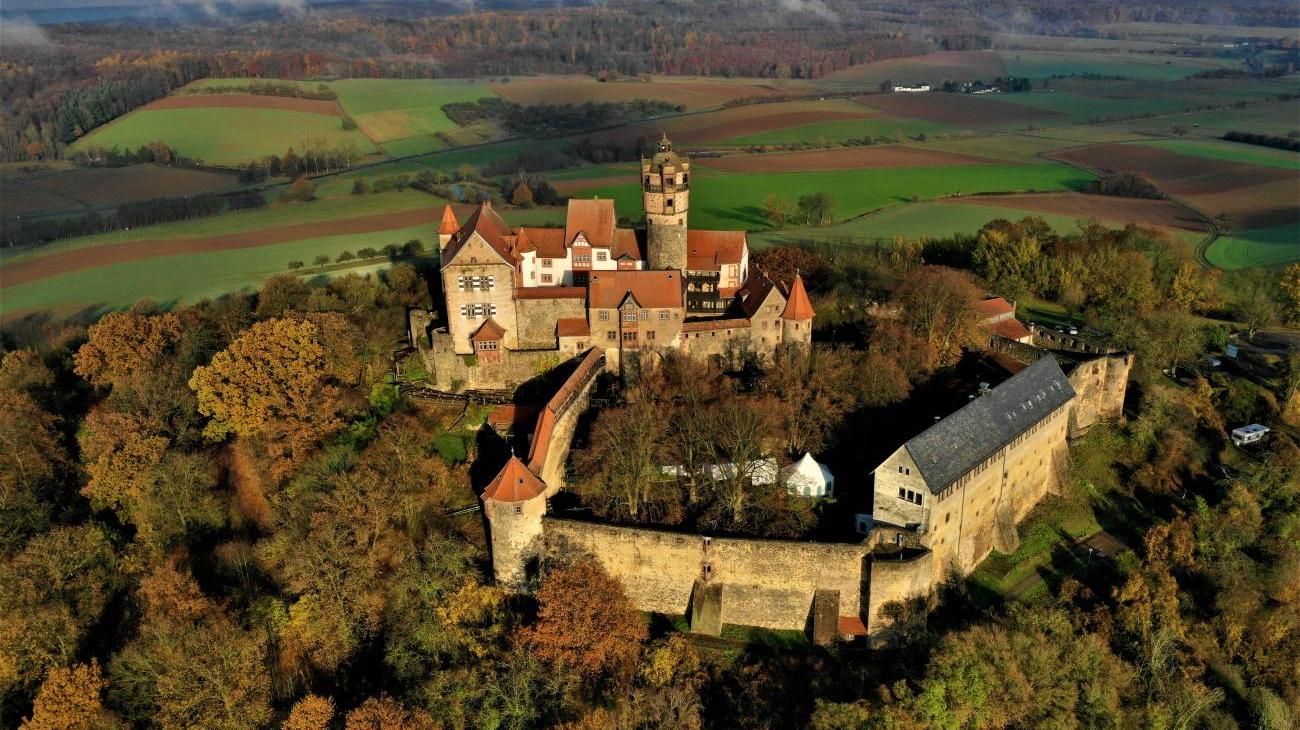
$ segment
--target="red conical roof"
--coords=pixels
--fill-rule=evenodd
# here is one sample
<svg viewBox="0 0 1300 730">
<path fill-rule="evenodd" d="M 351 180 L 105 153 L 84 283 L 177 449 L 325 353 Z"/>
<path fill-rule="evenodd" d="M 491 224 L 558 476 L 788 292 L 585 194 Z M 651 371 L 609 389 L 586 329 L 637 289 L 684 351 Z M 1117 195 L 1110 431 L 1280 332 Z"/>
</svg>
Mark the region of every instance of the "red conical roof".
<svg viewBox="0 0 1300 730">
<path fill-rule="evenodd" d="M 438 231 L 439 234 L 448 235 L 453 234 L 461 227 L 450 205 L 448 203 L 444 208 L 441 222 Z"/>
<path fill-rule="evenodd" d="M 797 272 L 787 298 L 787 303 L 782 315 L 783 319 L 794 320 L 809 320 L 816 316 L 805 289 L 801 277 Z"/>
<path fill-rule="evenodd" d="M 499 502 L 521 502 L 538 496 L 544 493 L 546 488 L 545 483 L 530 471 L 524 463 L 516 456 L 511 456 L 511 458 L 483 492 L 483 499 Z"/>
</svg>

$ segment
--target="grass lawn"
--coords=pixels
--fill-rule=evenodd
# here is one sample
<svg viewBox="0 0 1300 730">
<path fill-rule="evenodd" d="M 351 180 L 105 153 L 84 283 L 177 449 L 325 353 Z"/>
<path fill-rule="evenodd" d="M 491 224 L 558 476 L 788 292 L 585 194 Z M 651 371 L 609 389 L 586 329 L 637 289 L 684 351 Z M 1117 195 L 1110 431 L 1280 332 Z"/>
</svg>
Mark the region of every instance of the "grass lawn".
<svg viewBox="0 0 1300 730">
<path fill-rule="evenodd" d="M 1100 532 L 1102 528 L 1087 501 L 1049 496 L 1041 502 L 1019 526 L 1020 545 L 1011 555 L 994 552 L 980 564 L 969 580 L 979 586 L 1000 595 L 1006 595 L 1017 587 L 1023 588 L 1023 581 L 1039 574 L 1041 569 L 1049 569 L 1056 548 Z"/>
<path fill-rule="evenodd" d="M 1300 172 L 1300 153 L 1235 142 L 1207 140 L 1169 140 L 1144 143 L 1150 146 L 1162 148 L 1176 153 L 1219 160 L 1284 168 Z"/>
<path fill-rule="evenodd" d="M 712 175 L 695 177 L 692 181 L 691 226 L 704 229 L 759 230 L 769 227 L 760 210 L 764 198 L 773 192 L 796 201 L 799 196 L 822 191 L 830 192 L 836 201 L 836 219 L 850 218 L 884 206 L 909 200 L 913 196 L 932 198 L 959 193 L 968 194 L 1016 190 L 1027 191 L 1071 190 L 1080 188 L 1092 176 L 1074 168 L 1057 164 L 999 165 L 907 168 L 887 170 L 846 170 L 767 174 Z M 634 182 L 624 185 L 608 186 L 583 192 L 615 199 L 617 211 L 625 215 L 637 215 L 641 209 L 641 192 L 638 184 Z"/>
<path fill-rule="evenodd" d="M 126 307 L 143 298 L 153 299 L 166 306 L 189 303 L 250 287 L 256 287 L 270 275 L 286 272 L 289 261 L 301 261 L 310 266 L 317 255 L 327 255 L 332 259 L 345 250 L 355 251 L 367 247 L 379 249 L 388 244 L 400 245 L 413 238 L 421 239 L 427 251 L 436 248 L 436 228 L 428 225 L 358 234 L 320 237 L 251 248 L 165 256 L 124 262 L 57 275 L 0 290 L 0 315 L 36 310 L 67 316 L 88 308 L 99 312 Z M 388 261 L 366 262 L 355 268 L 329 272 L 333 275 L 387 269 Z"/>
<path fill-rule="evenodd" d="M 95 130 L 72 146 L 76 149 L 96 146 L 111 148 L 134 149 L 154 141 L 163 141 L 184 155 L 217 165 L 235 165 L 268 155 L 283 155 L 290 146 L 301 148 L 304 141 L 310 138 L 323 139 L 328 146 L 344 141 L 354 143 L 362 155 L 378 151 L 360 131 L 343 131 L 339 117 L 290 110 L 233 108 L 145 109 L 131 113 Z"/>
<path fill-rule="evenodd" d="M 346 113 L 352 116 L 371 139 L 383 142 L 452 131 L 458 127 L 442 110 L 444 104 L 497 96 L 488 85 L 469 80 L 346 79 L 330 83 Z M 390 148 L 390 154 L 398 154 Z"/>
<path fill-rule="evenodd" d="M 886 116 L 857 119 L 827 121 L 771 130 L 729 139 L 720 144 L 740 146 L 755 145 L 779 145 L 813 143 L 835 143 L 850 139 L 869 137 L 873 138 L 886 137 L 900 141 L 921 134 L 931 135 L 952 131 L 955 127 L 935 122 Z"/>
<path fill-rule="evenodd" d="M 1300 223 L 1264 229 L 1242 231 L 1216 239 L 1205 253 L 1211 265 L 1228 270 L 1264 266 L 1276 266 L 1300 260 Z"/>
</svg>

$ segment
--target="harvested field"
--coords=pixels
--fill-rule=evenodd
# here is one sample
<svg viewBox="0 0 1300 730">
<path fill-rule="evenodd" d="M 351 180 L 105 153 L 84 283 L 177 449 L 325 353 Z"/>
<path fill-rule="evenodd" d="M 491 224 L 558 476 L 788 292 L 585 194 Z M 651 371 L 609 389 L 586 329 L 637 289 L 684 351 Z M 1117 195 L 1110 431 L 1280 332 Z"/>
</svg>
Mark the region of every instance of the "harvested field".
<svg viewBox="0 0 1300 730">
<path fill-rule="evenodd" d="M 891 59 L 853 66 L 834 72 L 827 77 L 828 81 L 849 83 L 859 86 L 875 86 L 886 80 L 902 83 L 923 82 L 936 83 L 944 79 L 963 81 L 982 79 L 988 81 L 1007 74 L 1002 58 L 996 51 L 944 51 L 917 57 Z"/>
<path fill-rule="evenodd" d="M 974 95 L 939 93 L 906 93 L 902 94 L 879 94 L 858 98 L 862 103 L 897 116 L 914 118 L 966 127 L 989 126 L 1052 119 L 1060 116 L 1057 112 L 1029 107 L 1011 102 L 991 98 L 987 95 Z"/>
<path fill-rule="evenodd" d="M 1100 171 L 1126 171 L 1144 174 L 1163 190 L 1186 200 L 1210 216 L 1227 215 L 1232 225 L 1239 228 L 1268 228 L 1294 222 L 1300 215 L 1300 175 L 1286 169 L 1180 154 L 1159 148 L 1140 145 L 1104 144 L 1068 150 L 1054 154 L 1058 158 Z"/>
<path fill-rule="evenodd" d="M 0 183 L 0 213 L 7 215 L 27 214 L 44 211 L 68 211 L 117 205 L 126 202 L 162 197 L 199 194 L 227 189 L 236 185 L 236 177 L 231 174 L 210 171 L 149 165 L 134 165 L 114 168 L 77 168 L 45 171 L 5 178 Z"/>
<path fill-rule="evenodd" d="M 597 139 L 624 140 L 637 135 L 650 135 L 656 137 L 662 132 L 666 132 L 678 143 L 698 144 L 723 141 L 746 135 L 822 122 L 870 119 L 881 115 L 848 100 L 779 102 L 747 105 L 714 111 L 636 122 L 620 128 L 592 133 L 591 137 Z"/>
<path fill-rule="evenodd" d="M 440 220 L 441 209 L 435 206 L 425 206 L 418 209 L 335 220 L 282 226 L 246 232 L 197 238 L 144 240 L 111 244 L 32 257 L 5 265 L 0 287 L 6 288 L 70 272 L 154 257 L 258 247 L 290 241 L 328 236 L 350 235 L 430 224 Z"/>
<path fill-rule="evenodd" d="M 1050 193 L 974 196 L 944 199 L 944 204 L 976 205 L 1020 211 L 1033 211 L 1082 219 L 1093 218 L 1100 220 L 1132 223 L 1146 227 L 1187 230 L 1208 233 L 1208 226 L 1201 217 L 1172 201 L 1106 197 L 1073 192 L 1054 192 Z"/>
<path fill-rule="evenodd" d="M 835 111 L 823 112 L 794 112 L 750 118 L 711 126 L 686 129 L 675 133 L 675 137 L 683 142 L 694 143 L 722 141 L 744 136 L 774 130 L 802 126 L 808 124 L 828 121 L 851 120 L 870 118 L 872 114 L 865 112 Z"/>
<path fill-rule="evenodd" d="M 936 167 L 950 165 L 1002 164 L 1001 161 L 969 155 L 895 145 L 880 145 L 864 147 L 732 156 L 702 159 L 695 165 L 719 171 L 744 173 L 757 172 L 789 172 L 829 170 L 924 167 Z"/>
<path fill-rule="evenodd" d="M 241 108 L 274 109 L 323 114 L 333 116 L 342 116 L 342 111 L 336 101 L 319 100 L 269 95 L 232 93 L 233 94 L 190 94 L 166 97 L 145 105 L 145 109 L 183 109 L 232 107 Z"/>
<path fill-rule="evenodd" d="M 506 99 L 524 105 L 547 103 L 557 104 L 568 103 L 631 101 L 637 99 L 649 99 L 684 105 L 689 110 L 705 109 L 718 106 L 735 99 L 760 96 L 768 96 L 789 92 L 769 87 L 761 80 L 745 81 L 691 80 L 656 77 L 651 82 L 629 81 L 599 82 L 587 76 L 561 76 L 553 77 L 520 78 L 505 84 L 494 84 L 492 89 Z"/>
</svg>

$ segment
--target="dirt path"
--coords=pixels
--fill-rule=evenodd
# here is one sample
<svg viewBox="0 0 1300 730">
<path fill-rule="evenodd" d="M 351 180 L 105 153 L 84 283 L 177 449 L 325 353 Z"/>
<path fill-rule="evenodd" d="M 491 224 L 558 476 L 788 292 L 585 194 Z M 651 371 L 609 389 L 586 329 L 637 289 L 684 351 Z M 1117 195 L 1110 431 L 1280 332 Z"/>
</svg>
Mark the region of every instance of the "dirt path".
<svg viewBox="0 0 1300 730">
<path fill-rule="evenodd" d="M 249 248 L 319 237 L 357 234 L 436 223 L 440 218 L 441 209 L 431 205 L 420 209 L 268 228 L 248 232 L 189 239 L 154 239 L 102 245 L 35 257 L 5 266 L 0 275 L 0 289 L 5 288 L 75 271 L 155 257 Z"/>
</svg>

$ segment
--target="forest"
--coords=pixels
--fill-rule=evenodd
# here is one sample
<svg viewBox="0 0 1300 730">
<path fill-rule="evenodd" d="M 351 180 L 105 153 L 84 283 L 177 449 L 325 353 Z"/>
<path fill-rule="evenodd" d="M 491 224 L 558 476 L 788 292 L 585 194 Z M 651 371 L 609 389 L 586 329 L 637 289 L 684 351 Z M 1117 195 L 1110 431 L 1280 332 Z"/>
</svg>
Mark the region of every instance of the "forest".
<svg viewBox="0 0 1300 730">
<path fill-rule="evenodd" d="M 457 514 L 492 474 L 499 446 L 469 438 L 465 454 L 444 447 L 459 410 L 402 397 L 389 375 L 408 307 L 432 305 L 429 273 L 407 264 L 319 283 L 281 274 L 258 290 L 168 310 L 146 300 L 88 325 L 29 319 L 5 327 L 0 377 L 0 723 L 27 728 L 804 728 L 1287 728 L 1300 705 L 1300 452 L 1285 428 L 1248 456 L 1229 446 L 1227 430 L 1240 422 L 1292 423 L 1300 413 L 1300 356 L 1272 360 L 1275 380 L 1206 372 L 1195 365 L 1223 336 L 1219 313 L 1248 322 L 1300 321 L 1300 264 L 1250 286 L 1202 277 L 1185 252 L 1156 231 L 1090 226 L 1064 237 L 1032 217 L 937 242 L 902 240 L 884 251 L 777 247 L 756 255 L 754 263 L 778 278 L 803 273 L 818 313 L 814 349 L 763 363 L 743 358 L 707 367 L 678 362 L 628 383 L 618 406 L 602 410 L 578 453 L 579 495 L 611 519 L 800 536 L 811 516 L 746 482 L 628 494 L 636 464 L 602 458 L 609 441 L 636 441 L 643 464 L 701 428 L 699 461 L 771 448 L 792 452 L 843 447 L 883 424 L 873 416 L 977 346 L 969 306 L 988 289 L 1056 302 L 1138 357 L 1125 423 L 1096 428 L 1073 448 L 1073 476 L 1060 504 L 1093 514 L 1133 547 L 1131 560 L 1063 564 L 1036 601 L 1012 600 L 954 580 L 928 606 L 896 605 L 894 636 L 876 648 L 815 649 L 803 640 L 761 633 L 703 645 L 674 629 L 671 618 L 640 615 L 601 567 L 580 557 L 545 565 L 533 596 L 511 596 L 490 583 L 482 516 Z"/>
</svg>

